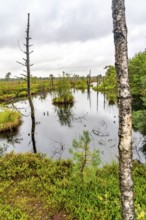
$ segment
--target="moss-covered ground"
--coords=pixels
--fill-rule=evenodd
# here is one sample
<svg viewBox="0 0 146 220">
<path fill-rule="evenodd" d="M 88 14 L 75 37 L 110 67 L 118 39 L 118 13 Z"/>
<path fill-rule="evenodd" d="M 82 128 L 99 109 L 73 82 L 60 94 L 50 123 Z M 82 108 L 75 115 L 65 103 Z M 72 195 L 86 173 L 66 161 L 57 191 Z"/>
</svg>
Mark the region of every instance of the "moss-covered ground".
<svg viewBox="0 0 146 220">
<path fill-rule="evenodd" d="M 0 113 L 0 133 L 5 132 L 10 132 L 18 128 L 18 127 L 21 123 L 21 117 L 20 113 L 17 112 L 9 109 L 7 108 L 3 108 L 1 112 Z"/>
<path fill-rule="evenodd" d="M 75 171 L 73 162 L 69 160 L 54 161 L 37 154 L 33 154 L 29 153 L 25 154 L 17 154 L 11 153 L 0 157 L 0 220 L 13 220 L 17 219 L 22 220 L 49 220 L 54 219 L 63 220 L 67 219 L 78 220 L 121 220 L 119 184 L 118 177 L 118 166 L 114 163 L 97 169 L 93 176 L 90 167 L 87 169 L 83 179 L 77 174 L 79 173 Z M 135 185 L 135 205 L 137 217 L 138 220 L 142 220 L 146 219 L 146 165 L 134 162 L 133 167 L 133 174 Z"/>
</svg>

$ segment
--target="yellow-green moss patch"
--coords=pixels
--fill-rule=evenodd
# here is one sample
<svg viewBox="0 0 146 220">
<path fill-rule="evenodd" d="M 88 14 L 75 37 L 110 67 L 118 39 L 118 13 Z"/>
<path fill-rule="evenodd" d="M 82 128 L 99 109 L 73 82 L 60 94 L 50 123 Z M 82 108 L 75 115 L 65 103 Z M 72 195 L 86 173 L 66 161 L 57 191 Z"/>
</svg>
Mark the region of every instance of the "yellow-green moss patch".
<svg viewBox="0 0 146 220">
<path fill-rule="evenodd" d="M 17 112 L 12 110 L 6 109 L 4 109 L 4 110 L 0 112 L 0 132 L 3 132 L 15 130 L 21 123 L 21 117 L 20 113 Z"/>
</svg>

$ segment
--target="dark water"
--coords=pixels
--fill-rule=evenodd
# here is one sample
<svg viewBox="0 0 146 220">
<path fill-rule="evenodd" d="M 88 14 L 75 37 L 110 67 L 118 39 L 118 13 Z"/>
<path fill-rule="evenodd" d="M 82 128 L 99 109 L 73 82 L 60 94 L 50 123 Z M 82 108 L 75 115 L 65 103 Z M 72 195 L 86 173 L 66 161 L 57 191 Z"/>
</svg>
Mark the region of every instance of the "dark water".
<svg viewBox="0 0 146 220">
<path fill-rule="evenodd" d="M 61 158 L 59 157 L 66 158 L 71 157 L 67 150 L 72 146 L 73 139 L 78 139 L 84 130 L 88 130 L 91 136 L 91 149 L 95 148 L 99 149 L 101 157 L 102 163 L 111 162 L 114 160 L 117 160 L 118 154 L 118 108 L 116 104 L 109 105 L 109 102 L 104 94 L 95 92 L 91 90 L 89 94 L 86 90 L 84 94 L 80 91 L 75 91 L 74 94 L 75 100 L 75 104 L 66 108 L 62 106 L 59 107 L 52 105 L 53 94 L 41 95 L 42 96 L 33 97 L 33 101 L 35 109 L 36 129 L 35 135 L 37 152 L 43 153 L 50 157 Z M 20 101 L 14 104 L 20 110 L 23 115 L 23 124 L 19 127 L 18 132 L 10 136 L 10 134 L 4 137 L 1 137 L 0 141 L 1 147 L 5 147 L 9 153 L 10 151 L 19 152 L 33 152 L 33 148 L 30 135 L 31 129 L 30 108 L 27 100 L 25 101 Z M 133 151 L 134 159 L 137 159 L 145 163 L 145 157 L 141 149 L 142 144 L 144 137 L 138 132 L 133 132 Z"/>
</svg>

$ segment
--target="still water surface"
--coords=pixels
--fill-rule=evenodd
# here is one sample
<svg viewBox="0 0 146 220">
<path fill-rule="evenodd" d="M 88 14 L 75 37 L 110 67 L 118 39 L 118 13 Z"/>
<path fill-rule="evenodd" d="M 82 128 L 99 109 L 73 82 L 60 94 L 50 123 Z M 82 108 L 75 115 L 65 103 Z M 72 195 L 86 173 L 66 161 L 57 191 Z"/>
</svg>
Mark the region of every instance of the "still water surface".
<svg viewBox="0 0 146 220">
<path fill-rule="evenodd" d="M 37 152 L 43 153 L 50 157 L 59 158 L 66 158 L 71 157 L 68 151 L 72 144 L 73 139 L 78 139 L 84 130 L 88 130 L 91 136 L 92 141 L 90 145 L 91 149 L 99 149 L 102 162 L 102 164 L 106 163 L 110 163 L 114 160 L 117 160 L 118 154 L 118 108 L 117 104 L 110 105 L 105 95 L 91 90 L 90 93 L 86 91 L 83 93 L 80 91 L 74 91 L 75 103 L 73 106 L 68 106 L 66 109 L 62 106 L 58 107 L 53 105 L 52 104 L 53 93 L 39 96 L 33 97 L 33 101 L 35 109 L 36 128 L 35 133 Z M 15 152 L 33 152 L 33 148 L 30 135 L 31 131 L 31 125 L 30 110 L 29 105 L 27 100 L 25 101 L 20 101 L 14 104 L 20 110 L 23 115 L 23 124 L 19 127 L 18 132 L 10 136 L 5 137 L 1 137 L 0 142 L 1 146 L 6 146 L 8 152 L 14 151 Z M 142 143 L 144 137 L 138 132 L 133 132 L 133 151 L 134 159 L 137 159 L 143 162 L 145 162 L 144 156 L 141 150 L 140 150 Z"/>
</svg>

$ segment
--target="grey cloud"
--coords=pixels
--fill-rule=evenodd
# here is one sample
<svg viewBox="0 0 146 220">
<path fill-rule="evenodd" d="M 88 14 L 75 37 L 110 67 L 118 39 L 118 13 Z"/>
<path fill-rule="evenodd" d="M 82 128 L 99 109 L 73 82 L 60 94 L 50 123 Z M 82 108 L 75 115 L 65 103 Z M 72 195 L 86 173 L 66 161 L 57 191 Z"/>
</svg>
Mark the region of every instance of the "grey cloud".
<svg viewBox="0 0 146 220">
<path fill-rule="evenodd" d="M 52 12 L 49 14 L 46 13 L 46 19 L 45 17 L 43 22 L 43 20 L 39 21 L 37 20 L 36 22 L 39 28 L 39 32 L 34 28 L 37 26 L 32 24 L 32 32 L 37 39 L 41 41 L 50 42 L 66 42 L 81 41 L 85 41 L 98 38 L 102 36 L 102 37 L 109 34 L 110 33 L 112 28 L 112 23 L 110 18 L 109 20 L 109 13 L 111 13 L 110 3 L 106 5 L 107 9 L 107 10 L 103 10 L 106 9 L 102 7 L 98 7 L 98 5 L 96 1 L 95 0 L 89 1 L 90 0 L 82 1 L 81 0 L 76 2 L 81 3 L 75 6 L 77 7 L 66 7 L 63 10 L 63 6 L 59 4 L 55 9 L 53 7 L 52 11 L 57 11 L 58 13 L 54 15 L 54 20 L 50 19 L 50 14 L 55 14 Z M 108 9 L 109 11 L 107 14 Z"/>
<path fill-rule="evenodd" d="M 136 27 L 138 25 L 146 24 L 146 15 L 145 11 L 146 7 L 146 1 L 144 0 L 138 0 L 140 1 L 134 0 L 127 0 L 126 3 L 126 9 L 127 25 L 129 26 Z"/>
<path fill-rule="evenodd" d="M 101 1 L 91 0 L 76 0 L 72 3 L 66 0 L 56 0 L 50 1 L 44 0 L 20 1 L 16 0 L 12 2 L 13 1 L 8 0 L 7 3 L 3 3 L 0 11 L 4 10 L 0 19 L 0 46 L 15 46 L 18 39 L 22 41 L 25 34 L 26 25 L 27 19 L 27 12 L 31 12 L 31 33 L 33 38 L 35 42 L 43 43 L 50 42 L 66 42 L 81 41 L 85 41 L 105 36 L 111 32 L 112 25 L 111 23 L 111 19 L 109 19 L 109 13 L 111 13 L 110 4 L 105 0 L 102 1 L 105 6 L 104 8 L 100 2 Z"/>
<path fill-rule="evenodd" d="M 26 0 L 0 0 L 1 5 L 0 10 L 0 57 L 1 63 L 0 68 L 0 72 L 7 72 L 13 70 L 19 73 L 22 67 L 16 64 L 16 60 L 20 60 L 23 56 L 19 50 L 17 44 L 17 40 L 21 41 L 19 45 L 23 45 L 25 38 L 25 34 L 27 19 L 27 13 L 30 12 L 30 30 L 35 53 L 32 56 L 32 62 L 35 64 L 33 68 L 34 74 L 38 72 L 42 72 L 47 74 L 53 70 L 57 73 L 63 70 L 69 71 L 77 71 L 87 73 L 91 67 L 94 71 L 98 70 L 102 72 L 105 65 L 110 65 L 114 58 L 113 50 L 112 21 L 111 0 Z M 146 15 L 145 11 L 146 5 L 146 0 L 126 0 L 126 10 L 129 44 L 129 52 L 130 56 L 134 55 L 137 52 L 144 49 L 146 44 L 144 39 L 145 35 L 144 28 L 146 25 Z M 110 40 L 107 40 L 109 35 Z"/>
</svg>

